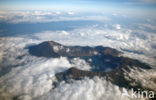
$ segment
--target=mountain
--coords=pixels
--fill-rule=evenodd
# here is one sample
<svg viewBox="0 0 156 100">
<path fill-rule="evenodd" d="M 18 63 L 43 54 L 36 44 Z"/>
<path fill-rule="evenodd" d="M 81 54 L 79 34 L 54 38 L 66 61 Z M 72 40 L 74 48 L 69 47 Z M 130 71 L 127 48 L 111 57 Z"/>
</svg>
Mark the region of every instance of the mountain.
<svg viewBox="0 0 156 100">
<path fill-rule="evenodd" d="M 53 58 L 59 57 L 61 56 L 66 57 L 70 60 L 74 58 L 79 57 L 80 59 L 84 59 L 92 68 L 90 71 L 86 71 L 78 69 L 73 67 L 63 72 L 58 73 L 55 75 L 58 81 L 59 82 L 54 83 L 54 84 L 56 87 L 58 83 L 62 81 L 70 82 L 71 79 L 78 80 L 82 79 L 85 77 L 93 78 L 94 76 L 98 76 L 104 78 L 109 81 L 121 87 L 123 87 L 129 89 L 133 88 L 134 89 L 137 91 L 138 88 L 144 90 L 151 90 L 156 91 L 150 88 L 142 86 L 141 83 L 131 76 L 127 74 L 131 72 L 131 69 L 135 70 L 139 70 L 138 71 L 142 69 L 146 70 L 150 70 L 151 68 L 148 64 L 141 62 L 137 60 L 126 57 L 121 56 L 122 52 L 112 48 L 100 46 L 91 47 L 87 46 L 65 46 L 53 41 L 45 41 L 47 42 L 40 43 L 40 44 L 28 47 L 29 51 L 29 53 L 35 56 L 42 57 L 55 57 Z M 156 80 L 156 78 L 154 79 L 151 80 Z"/>
<path fill-rule="evenodd" d="M 69 57 L 76 57 L 91 56 L 103 54 L 108 54 L 114 56 L 116 56 L 120 54 L 121 52 L 111 48 L 107 47 L 98 46 L 94 47 L 84 46 L 65 46 L 60 44 L 53 41 L 48 41 L 41 43 L 41 44 L 29 47 L 29 50 L 30 54 L 40 57 L 58 57 L 62 56 Z"/>
<path fill-rule="evenodd" d="M 42 57 L 59 57 L 61 56 L 69 58 L 67 59 L 71 59 L 77 57 L 78 57 L 85 60 L 88 63 L 92 66 L 92 71 L 106 71 L 109 69 L 114 69 L 125 66 L 129 65 L 130 66 L 142 67 L 148 69 L 150 69 L 150 65 L 149 67 L 147 64 L 139 62 L 138 60 L 134 60 L 129 58 L 123 57 L 122 57 L 119 55 L 123 53 L 115 49 L 107 47 L 99 46 L 94 47 L 84 46 L 65 46 L 60 44 L 53 41 L 47 41 L 42 43 L 41 43 L 38 45 L 30 46 L 29 49 L 29 53 L 35 56 Z"/>
</svg>

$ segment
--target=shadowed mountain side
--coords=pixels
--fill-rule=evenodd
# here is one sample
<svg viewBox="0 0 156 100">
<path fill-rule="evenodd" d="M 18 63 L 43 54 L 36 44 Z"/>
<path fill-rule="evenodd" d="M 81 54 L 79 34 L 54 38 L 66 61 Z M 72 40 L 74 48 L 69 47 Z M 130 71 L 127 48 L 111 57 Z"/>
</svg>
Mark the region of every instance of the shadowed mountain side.
<svg viewBox="0 0 156 100">
<path fill-rule="evenodd" d="M 134 66 L 143 68 L 150 69 L 150 66 L 137 60 L 134 60 L 129 58 L 123 57 L 119 57 L 120 53 L 121 54 L 123 53 L 119 51 L 118 50 L 107 47 L 99 46 L 94 47 L 84 46 L 65 46 L 60 44 L 53 41 L 47 41 L 45 42 L 38 44 L 40 45 L 36 45 L 29 47 L 28 46 L 29 52 L 29 53 L 35 56 L 42 57 L 61 57 L 59 56 L 67 57 L 69 60 L 73 58 L 78 57 L 85 60 L 88 63 L 92 66 L 92 71 L 108 71 L 119 68 L 119 67 L 124 66 Z"/>
<path fill-rule="evenodd" d="M 118 56 L 123 53 L 119 51 L 118 50 L 107 47 L 99 46 L 94 47 L 84 46 L 65 46 L 55 42 L 51 41 L 47 41 L 37 45 L 29 47 L 28 46 L 29 52 L 29 53 L 35 56 L 42 57 L 55 57 L 53 58 L 64 56 L 62 57 L 67 57 L 71 62 L 71 59 L 76 58 L 84 59 L 91 67 L 91 71 L 85 71 L 74 68 L 74 67 L 67 70 L 63 72 L 57 73 L 55 76 L 58 81 L 53 83 L 54 86 L 57 87 L 58 83 L 62 81 L 70 82 L 71 79 L 78 80 L 82 79 L 85 77 L 93 78 L 95 76 L 102 77 L 111 82 L 121 87 L 124 87 L 129 89 L 132 88 L 136 90 L 138 89 L 147 90 L 151 90 L 151 89 L 144 87 L 142 87 L 141 83 L 138 82 L 133 78 L 129 76 L 125 73 L 128 73 L 132 70 L 130 69 L 135 69 L 140 70 L 141 67 L 141 69 L 145 69 L 147 70 L 152 68 L 147 64 L 137 60 L 126 57 Z"/>
<path fill-rule="evenodd" d="M 108 72 L 98 72 L 88 71 L 80 70 L 76 68 L 73 67 L 63 72 L 58 73 L 55 75 L 58 81 L 61 82 L 59 81 L 64 81 L 68 82 L 71 79 L 79 80 L 84 78 L 85 77 L 93 78 L 95 76 L 103 77 L 115 84 L 121 87 L 130 88 L 134 88 L 139 89 L 137 88 L 142 88 L 141 85 L 142 84 L 136 83 L 135 85 L 133 84 L 134 85 L 130 84 L 135 82 L 135 80 L 130 77 L 126 76 L 130 79 L 128 80 L 126 79 L 124 74 L 124 70 L 129 70 L 129 68 L 122 68 L 116 69 L 112 71 Z"/>
<path fill-rule="evenodd" d="M 64 81 L 68 83 L 72 82 L 71 79 L 78 80 L 80 80 L 84 78 L 85 77 L 93 78 L 93 77 L 97 76 L 103 78 L 104 78 L 108 81 L 109 81 L 114 84 L 115 84 L 120 87 L 123 87 L 128 89 L 132 89 L 132 87 L 135 91 L 139 91 L 137 90 L 139 89 L 143 91 L 145 90 L 148 91 L 154 91 L 156 95 L 156 90 L 150 88 L 144 87 L 140 84 L 142 83 L 137 82 L 136 80 L 132 78 L 127 75 L 126 77 L 124 73 L 125 69 L 127 71 L 130 69 L 127 67 L 121 67 L 118 69 L 112 70 L 114 71 L 106 72 L 100 72 L 86 71 L 80 70 L 76 68 L 72 67 L 74 68 L 71 68 L 63 72 L 57 73 L 55 76 L 57 80 L 58 81 L 53 83 L 53 84 L 56 88 L 58 84 L 58 83 L 62 81 Z M 156 98 L 156 97 L 151 99 L 149 100 L 155 100 Z M 127 77 L 130 79 L 125 78 Z"/>
<path fill-rule="evenodd" d="M 113 56 L 117 56 L 122 53 L 121 52 L 117 50 L 107 47 L 99 46 L 94 47 L 84 46 L 65 46 L 60 44 L 53 41 L 48 41 L 41 43 L 38 45 L 33 46 L 29 47 L 29 50 L 30 54 L 35 55 L 33 56 L 44 57 L 58 57 L 62 56 L 69 57 L 75 57 L 90 56 L 98 55 L 103 54 L 108 54 Z"/>
<path fill-rule="evenodd" d="M 58 81 L 60 81 L 72 79 L 80 80 L 81 78 L 88 77 L 93 78 L 91 77 L 98 76 L 104 76 L 107 74 L 104 72 L 100 72 L 86 71 L 80 70 L 76 68 L 73 67 L 63 72 L 58 73 L 55 75 Z"/>
</svg>

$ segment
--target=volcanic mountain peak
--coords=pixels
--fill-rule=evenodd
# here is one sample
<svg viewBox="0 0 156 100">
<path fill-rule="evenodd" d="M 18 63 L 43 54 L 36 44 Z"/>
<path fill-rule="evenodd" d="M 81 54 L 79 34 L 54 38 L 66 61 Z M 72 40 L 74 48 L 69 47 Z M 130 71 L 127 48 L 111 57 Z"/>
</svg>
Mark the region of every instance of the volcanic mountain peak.
<svg viewBox="0 0 156 100">
<path fill-rule="evenodd" d="M 129 66 L 134 67 L 132 66 L 139 67 L 149 69 L 150 67 L 146 64 L 139 61 L 124 57 L 117 56 L 123 52 L 118 51 L 118 50 L 107 47 L 99 46 L 94 47 L 84 46 L 65 46 L 53 41 L 47 41 L 42 43 L 41 43 L 38 45 L 36 45 L 29 47 L 29 51 L 32 55 L 40 57 L 59 57 L 61 56 L 66 57 L 70 59 L 78 57 L 85 60 L 87 62 L 92 66 L 92 70 L 97 71 L 105 71 L 109 69 L 115 69 L 121 67 Z"/>
<path fill-rule="evenodd" d="M 119 56 L 117 56 L 123 52 L 118 51 L 118 50 L 107 47 L 99 46 L 94 47 L 84 46 L 65 46 L 60 44 L 53 41 L 47 41 L 45 42 L 38 44 L 40 45 L 35 45 L 28 48 L 29 49 L 29 53 L 35 56 L 42 57 L 61 57 L 59 56 L 67 57 L 69 60 L 71 62 L 73 58 L 77 58 L 77 57 L 84 60 L 92 67 L 90 71 L 86 71 L 78 69 L 73 67 L 63 72 L 58 73 L 55 75 L 58 81 L 58 82 L 63 81 L 70 82 L 70 79 L 79 80 L 85 77 L 93 78 L 94 76 L 103 77 L 109 81 L 121 87 L 130 88 L 138 88 L 151 90 L 148 88 L 142 87 L 138 81 L 127 75 L 131 70 L 132 69 L 143 69 L 147 70 L 152 68 L 147 64 L 141 62 L 137 60 L 125 57 Z M 57 82 L 53 84 L 55 85 L 54 86 L 58 83 Z M 108 69 L 112 69 L 110 70 L 108 72 Z M 134 85 L 135 82 L 135 87 Z"/>
<path fill-rule="evenodd" d="M 121 52 L 117 50 L 107 47 L 99 46 L 94 47 L 84 46 L 65 46 L 60 44 L 53 41 L 47 41 L 42 43 L 41 43 L 38 45 L 29 47 L 29 50 L 30 54 L 41 57 L 57 57 L 61 56 L 70 57 L 75 57 L 90 56 L 99 55 L 103 54 L 105 55 L 109 54 L 107 55 L 118 56 L 120 53 L 121 55 Z"/>
</svg>

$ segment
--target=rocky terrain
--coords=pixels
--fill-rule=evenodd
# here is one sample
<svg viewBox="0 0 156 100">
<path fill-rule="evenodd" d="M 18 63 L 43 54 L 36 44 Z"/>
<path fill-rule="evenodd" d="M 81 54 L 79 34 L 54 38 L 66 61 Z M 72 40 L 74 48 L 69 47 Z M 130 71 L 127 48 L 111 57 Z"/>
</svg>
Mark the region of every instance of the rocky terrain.
<svg viewBox="0 0 156 100">
<path fill-rule="evenodd" d="M 60 44 L 53 41 L 47 41 L 38 45 L 30 46 L 29 49 L 29 53 L 35 56 L 42 57 L 62 57 L 60 56 L 66 57 L 70 60 L 78 57 L 81 59 L 83 59 L 92 67 L 90 71 L 86 71 L 78 69 L 73 67 L 63 72 L 58 73 L 55 75 L 58 81 L 55 83 L 54 84 L 56 87 L 58 83 L 62 81 L 70 82 L 71 79 L 78 80 L 82 79 L 85 77 L 93 78 L 95 76 L 101 77 L 121 87 L 123 87 L 129 89 L 133 88 L 137 91 L 138 88 L 144 90 L 151 90 L 155 91 L 155 89 L 149 88 L 142 85 L 141 85 L 140 81 L 129 75 L 129 72 L 130 74 L 132 69 L 135 70 L 141 71 L 142 70 L 150 70 L 151 68 L 148 64 L 141 62 L 137 60 L 121 56 L 122 52 L 118 51 L 118 50 L 107 47 L 99 46 L 94 47 L 84 46 L 65 46 Z M 150 81 L 155 80 L 155 77 L 154 79 L 150 80 Z M 106 70 L 109 69 L 111 70 Z"/>
</svg>

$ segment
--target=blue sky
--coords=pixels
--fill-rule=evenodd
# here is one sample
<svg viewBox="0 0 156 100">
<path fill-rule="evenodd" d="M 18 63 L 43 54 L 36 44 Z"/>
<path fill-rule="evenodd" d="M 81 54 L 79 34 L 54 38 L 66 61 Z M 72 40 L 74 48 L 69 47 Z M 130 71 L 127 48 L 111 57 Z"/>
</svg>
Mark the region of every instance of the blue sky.
<svg viewBox="0 0 156 100">
<path fill-rule="evenodd" d="M 111 9 L 118 8 L 118 9 L 122 8 L 133 9 L 135 8 L 140 9 L 149 9 L 151 10 L 156 9 L 156 1 L 154 0 L 0 0 L 0 9 L 3 10 L 37 10 L 35 9 L 40 10 L 57 9 L 61 9 L 67 10 L 65 9 L 77 10 L 81 10 L 104 9 L 108 8 Z"/>
</svg>

